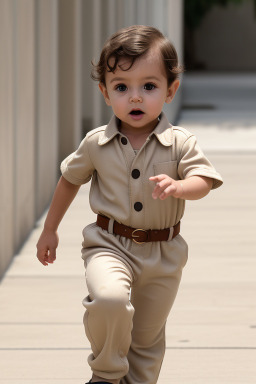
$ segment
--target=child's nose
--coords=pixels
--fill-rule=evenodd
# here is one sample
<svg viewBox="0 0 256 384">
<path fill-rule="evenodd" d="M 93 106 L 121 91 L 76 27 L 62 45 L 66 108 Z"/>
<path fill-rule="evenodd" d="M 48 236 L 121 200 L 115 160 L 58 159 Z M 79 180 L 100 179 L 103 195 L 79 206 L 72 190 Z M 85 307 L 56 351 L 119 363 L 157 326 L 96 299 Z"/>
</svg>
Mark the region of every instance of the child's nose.
<svg viewBox="0 0 256 384">
<path fill-rule="evenodd" d="M 138 93 L 134 93 L 134 94 L 130 96 L 129 101 L 131 103 L 136 103 L 140 102 L 140 103 L 142 102 L 142 98 Z"/>
</svg>

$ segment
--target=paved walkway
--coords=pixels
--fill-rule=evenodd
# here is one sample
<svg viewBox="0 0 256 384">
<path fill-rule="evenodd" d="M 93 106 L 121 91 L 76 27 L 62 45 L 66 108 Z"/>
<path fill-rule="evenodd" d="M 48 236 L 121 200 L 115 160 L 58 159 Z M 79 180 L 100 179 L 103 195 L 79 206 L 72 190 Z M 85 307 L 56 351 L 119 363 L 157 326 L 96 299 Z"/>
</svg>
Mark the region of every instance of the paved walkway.
<svg viewBox="0 0 256 384">
<path fill-rule="evenodd" d="M 185 216 L 182 225 L 182 232 L 190 247 L 189 261 L 185 269 L 180 291 L 167 324 L 167 344 L 166 355 L 159 380 L 159 384 L 227 384 L 231 383 L 252 384 L 256 382 L 256 276 L 256 226 L 255 222 L 256 208 L 255 190 L 256 186 L 256 115 L 255 108 L 256 76 L 190 76 L 185 77 L 184 103 L 186 107 L 181 114 L 179 123 L 197 134 L 199 142 L 224 178 L 225 185 L 200 201 L 188 202 Z M 90 371 L 86 363 L 89 345 L 84 336 L 82 321 L 83 311 L 81 300 L 87 294 L 84 279 L 83 265 L 80 258 L 81 228 L 95 219 L 88 206 L 88 186 L 82 188 L 60 227 L 61 242 L 56 263 L 48 267 L 42 267 L 35 257 L 35 245 L 43 224 L 42 218 L 8 271 L 0 286 L 0 383 L 81 384 L 90 378 Z"/>
</svg>

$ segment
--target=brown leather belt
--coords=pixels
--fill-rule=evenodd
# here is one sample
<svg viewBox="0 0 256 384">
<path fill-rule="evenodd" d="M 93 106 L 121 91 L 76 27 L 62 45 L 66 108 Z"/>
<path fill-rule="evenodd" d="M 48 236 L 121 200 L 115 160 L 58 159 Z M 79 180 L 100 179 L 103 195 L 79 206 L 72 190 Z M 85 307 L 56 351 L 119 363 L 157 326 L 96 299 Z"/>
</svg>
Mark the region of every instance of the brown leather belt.
<svg viewBox="0 0 256 384">
<path fill-rule="evenodd" d="M 136 229 L 114 221 L 113 228 L 113 233 L 133 240 L 136 244 L 142 244 L 146 242 L 165 241 L 169 239 L 170 232 L 170 228 L 159 230 L 152 230 Z M 108 231 L 108 228 L 110 219 L 105 216 L 101 215 L 97 215 L 97 220 L 96 224 L 103 229 Z M 173 228 L 172 239 L 179 234 L 180 230 L 180 221 Z"/>
</svg>

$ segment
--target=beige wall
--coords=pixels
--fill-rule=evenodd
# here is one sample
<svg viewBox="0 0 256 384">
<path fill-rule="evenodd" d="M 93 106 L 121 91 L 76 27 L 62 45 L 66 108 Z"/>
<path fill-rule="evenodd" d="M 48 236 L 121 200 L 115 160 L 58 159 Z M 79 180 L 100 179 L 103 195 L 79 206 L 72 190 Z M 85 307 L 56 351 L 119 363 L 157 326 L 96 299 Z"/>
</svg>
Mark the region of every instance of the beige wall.
<svg viewBox="0 0 256 384">
<path fill-rule="evenodd" d="M 15 253 L 27 237 L 37 218 L 47 206 L 56 182 L 57 124 L 57 87 L 56 76 L 57 70 L 56 37 L 57 15 L 57 0 L 51 0 L 37 1 L 33 0 L 0 0 L 0 55 L 1 59 L 0 76 L 0 125 L 1 139 L 0 143 L 1 169 L 1 182 L 0 197 L 1 211 L 0 234 L 0 276 L 5 271 Z"/>
<path fill-rule="evenodd" d="M 35 213 L 35 195 L 34 191 L 35 175 L 35 150 L 34 146 L 35 138 L 35 46 L 34 0 L 26 0 L 24 1 L 16 1 L 14 5 L 15 27 L 14 43 L 15 48 L 12 66 L 14 66 L 13 91 L 14 102 L 13 106 L 14 130 L 14 165 L 13 169 L 14 183 L 14 218 L 15 250 L 19 245 L 25 238 L 28 232 L 34 223 Z"/>
<path fill-rule="evenodd" d="M 60 133 L 59 140 L 59 161 L 66 157 L 70 152 L 76 148 L 81 138 L 81 129 L 82 125 L 81 116 L 81 94 L 82 90 L 81 77 L 81 41 L 82 35 L 81 31 L 82 13 L 81 15 L 82 0 L 61 0 L 58 4 L 59 25 L 58 30 L 59 35 L 58 46 L 59 67 L 58 88 L 58 103 L 59 129 Z"/>
<path fill-rule="evenodd" d="M 0 5 L 0 94 L 0 164 L 1 168 L 0 189 L 0 275 L 2 273 L 10 261 L 14 251 L 14 208 L 13 204 L 14 186 L 14 178 L 13 171 L 15 158 L 14 157 L 14 125 L 13 106 L 14 102 L 13 97 L 13 48 L 12 44 L 13 38 L 13 30 L 12 9 L 9 4 L 8 0 L 1 0 Z"/>
<path fill-rule="evenodd" d="M 58 107 L 58 77 L 57 79 L 58 71 L 58 49 L 58 33 L 57 29 L 58 23 L 58 5 L 57 1 L 47 0 L 37 1 L 36 15 L 35 21 L 37 26 L 36 37 L 36 61 L 35 65 L 36 71 L 36 88 L 35 131 L 35 147 L 36 180 L 35 201 L 36 217 L 39 217 L 45 209 L 46 205 L 50 200 L 52 195 L 53 189 L 56 183 L 58 160 Z"/>
</svg>

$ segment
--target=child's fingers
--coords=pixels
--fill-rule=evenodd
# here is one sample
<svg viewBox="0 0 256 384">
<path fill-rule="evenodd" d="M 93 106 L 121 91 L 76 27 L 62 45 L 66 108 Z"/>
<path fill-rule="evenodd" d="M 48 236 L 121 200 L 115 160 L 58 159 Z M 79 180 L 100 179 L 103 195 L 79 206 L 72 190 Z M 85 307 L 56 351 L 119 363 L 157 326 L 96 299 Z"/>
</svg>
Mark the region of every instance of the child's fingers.
<svg viewBox="0 0 256 384">
<path fill-rule="evenodd" d="M 48 264 L 47 262 L 48 256 L 48 252 L 46 251 L 38 251 L 37 253 L 37 257 L 39 261 L 40 262 L 45 266 L 49 265 Z"/>
<path fill-rule="evenodd" d="M 159 182 L 166 178 L 167 175 L 163 174 L 158 174 L 160 175 L 153 176 L 148 179 L 151 181 Z"/>
<path fill-rule="evenodd" d="M 152 193 L 152 197 L 155 199 L 157 199 L 160 194 L 161 190 L 159 189 L 161 188 L 160 185 L 161 181 L 165 180 L 166 176 L 167 175 L 161 174 L 159 175 L 153 176 L 149 178 L 149 180 L 155 182 L 156 184 Z"/>
<path fill-rule="evenodd" d="M 164 188 L 168 185 L 172 183 L 172 179 L 168 176 L 163 174 L 155 176 L 154 177 L 150 177 L 149 180 L 152 181 L 156 182 L 156 184 L 155 189 L 159 189 Z"/>
<path fill-rule="evenodd" d="M 45 266 L 47 266 L 49 262 L 50 263 L 52 264 L 56 258 L 56 250 L 53 248 L 45 250 L 38 250 L 37 255 L 38 260 Z"/>
<path fill-rule="evenodd" d="M 55 261 L 56 257 L 56 249 L 58 245 L 58 235 L 56 231 L 43 230 L 42 234 L 41 235 L 37 244 L 37 257 L 40 262 L 45 266 L 47 266 L 49 262 L 51 264 Z"/>
<path fill-rule="evenodd" d="M 48 257 L 48 261 L 49 263 L 53 263 L 56 259 L 56 249 L 54 248 L 50 248 L 49 250 Z"/>
<path fill-rule="evenodd" d="M 154 199 L 161 198 L 159 199 L 163 199 L 168 196 L 168 194 L 174 190 L 174 188 L 173 186 L 165 185 L 164 186 L 160 188 L 161 187 L 155 187 L 154 191 L 153 191 L 152 196 Z"/>
<path fill-rule="evenodd" d="M 163 200 L 169 196 L 173 195 L 176 192 L 177 188 L 173 185 L 171 185 L 167 187 L 159 196 L 160 199 Z"/>
<path fill-rule="evenodd" d="M 162 177 L 159 177 L 158 180 L 161 179 L 160 181 L 158 181 L 153 191 L 152 196 L 155 200 L 156 199 L 162 195 L 163 193 L 165 194 L 161 197 L 167 197 L 165 193 L 164 192 L 171 184 L 172 186 L 172 179 L 165 175 L 166 176 L 162 179 Z"/>
<path fill-rule="evenodd" d="M 156 185 L 152 193 L 152 197 L 155 199 L 159 197 L 163 192 L 166 189 L 167 185 L 164 185 L 166 184 L 160 186 L 159 184 L 157 185 Z"/>
</svg>

